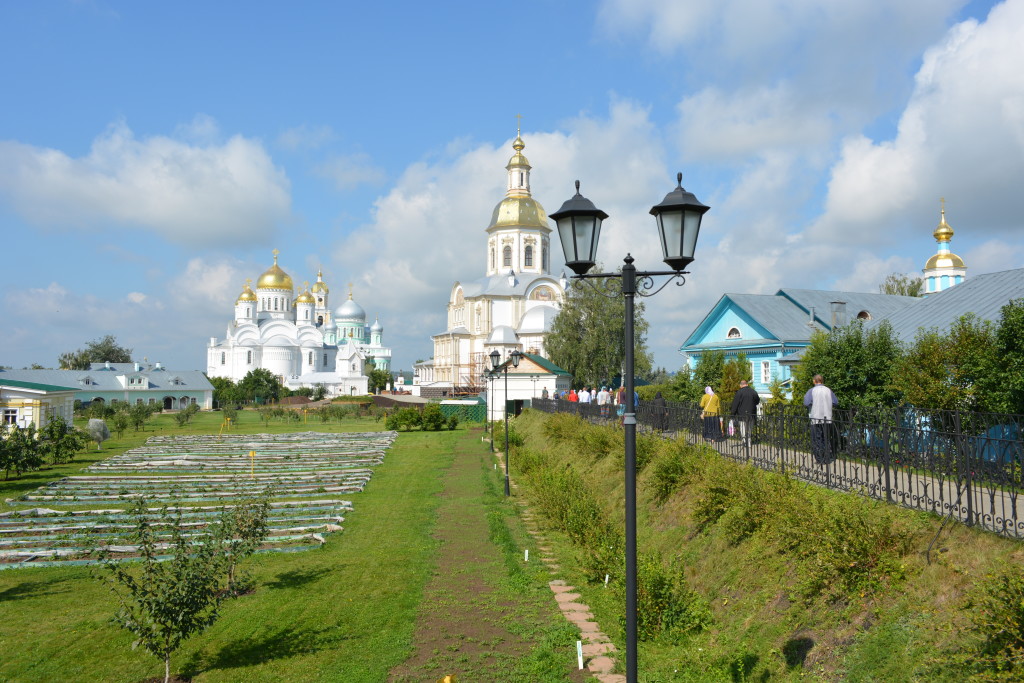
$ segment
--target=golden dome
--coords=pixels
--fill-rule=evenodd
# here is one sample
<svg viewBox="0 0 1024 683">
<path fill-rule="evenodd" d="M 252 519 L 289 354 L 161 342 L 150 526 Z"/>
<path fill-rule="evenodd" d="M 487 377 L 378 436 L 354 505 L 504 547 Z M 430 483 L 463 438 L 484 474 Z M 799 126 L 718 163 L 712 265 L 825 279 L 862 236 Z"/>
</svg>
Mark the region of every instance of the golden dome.
<svg viewBox="0 0 1024 683">
<path fill-rule="evenodd" d="M 532 168 L 527 159 L 521 152 L 517 151 L 510 159 L 509 163 L 507 164 L 506 169 L 510 169 L 514 167 L 521 167 Z"/>
<path fill-rule="evenodd" d="M 925 270 L 940 268 L 965 268 L 964 260 L 957 255 L 949 252 L 934 254 L 926 263 Z"/>
<path fill-rule="evenodd" d="M 312 294 L 308 291 L 304 291 L 296 298 L 295 303 L 298 304 L 315 304 L 315 299 Z"/>
<path fill-rule="evenodd" d="M 247 302 L 255 302 L 258 300 L 256 295 L 251 288 L 248 279 L 245 284 L 242 292 L 236 301 L 236 303 Z"/>
<path fill-rule="evenodd" d="M 944 241 L 948 243 L 954 234 L 954 232 L 950 225 L 946 222 L 944 206 L 941 211 L 941 218 L 940 222 L 933 233 L 935 239 L 940 242 Z"/>
<path fill-rule="evenodd" d="M 275 289 L 292 291 L 294 288 L 293 279 L 277 265 L 277 258 L 279 251 L 273 249 L 274 259 L 274 264 L 257 279 L 257 289 Z"/>
<path fill-rule="evenodd" d="M 546 212 L 539 202 L 528 196 L 512 196 L 504 199 L 495 207 L 488 229 L 510 226 L 539 227 L 550 230 Z"/>
<path fill-rule="evenodd" d="M 317 279 L 312 288 L 312 293 L 321 293 L 328 294 L 329 290 L 328 286 L 322 281 L 322 271 L 318 269 Z"/>
</svg>

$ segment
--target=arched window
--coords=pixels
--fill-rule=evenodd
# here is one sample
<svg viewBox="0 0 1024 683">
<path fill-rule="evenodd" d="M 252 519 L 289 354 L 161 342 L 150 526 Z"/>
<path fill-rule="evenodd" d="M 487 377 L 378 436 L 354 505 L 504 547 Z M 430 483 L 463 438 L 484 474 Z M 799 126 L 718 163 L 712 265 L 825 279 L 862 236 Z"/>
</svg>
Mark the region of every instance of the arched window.
<svg viewBox="0 0 1024 683">
<path fill-rule="evenodd" d="M 222 351 L 220 361 L 221 365 L 225 365 L 226 363 L 226 353 Z"/>
<path fill-rule="evenodd" d="M 278 309 L 278 300 L 275 296 L 273 299 L 273 307 L 274 311 L 277 311 Z"/>
<path fill-rule="evenodd" d="M 872 318 L 871 313 L 866 310 L 862 310 L 857 314 L 857 318 L 863 320 L 871 320 Z"/>
<path fill-rule="evenodd" d="M 313 365 L 314 361 L 313 352 L 309 352 L 308 355 L 308 363 L 309 365 Z"/>
<path fill-rule="evenodd" d="M 525 267 L 533 267 L 533 246 L 526 246 L 524 254 L 524 263 Z"/>
<path fill-rule="evenodd" d="M 510 246 L 503 247 L 503 267 L 511 267 L 512 263 L 512 250 Z"/>
<path fill-rule="evenodd" d="M 737 339 L 741 338 L 741 333 L 739 329 L 734 327 L 728 331 L 727 336 L 728 339 Z"/>
<path fill-rule="evenodd" d="M 309 321 L 310 315 L 308 308 L 305 312 L 305 319 Z"/>
<path fill-rule="evenodd" d="M 247 352 L 247 364 L 252 364 L 252 351 L 250 350 L 248 351 Z"/>
<path fill-rule="evenodd" d="M 549 270 L 548 257 L 548 250 L 547 243 L 544 243 L 541 250 L 542 258 L 541 257 L 542 268 L 545 272 Z"/>
</svg>

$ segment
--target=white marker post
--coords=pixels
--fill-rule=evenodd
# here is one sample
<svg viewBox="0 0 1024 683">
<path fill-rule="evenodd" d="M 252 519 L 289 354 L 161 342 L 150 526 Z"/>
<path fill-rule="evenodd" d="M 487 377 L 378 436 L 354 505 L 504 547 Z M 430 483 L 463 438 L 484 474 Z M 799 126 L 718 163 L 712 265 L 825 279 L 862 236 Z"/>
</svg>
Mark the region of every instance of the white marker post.
<svg viewBox="0 0 1024 683">
<path fill-rule="evenodd" d="M 580 671 L 584 668 L 582 647 L 582 643 L 579 639 L 577 642 L 578 667 Z"/>
<path fill-rule="evenodd" d="M 609 580 L 610 575 L 608 574 L 607 573 L 604 582 L 604 586 L 607 588 Z"/>
<path fill-rule="evenodd" d="M 524 558 L 524 562 L 528 562 L 529 560 L 529 551 L 527 548 L 525 551 Z"/>
</svg>

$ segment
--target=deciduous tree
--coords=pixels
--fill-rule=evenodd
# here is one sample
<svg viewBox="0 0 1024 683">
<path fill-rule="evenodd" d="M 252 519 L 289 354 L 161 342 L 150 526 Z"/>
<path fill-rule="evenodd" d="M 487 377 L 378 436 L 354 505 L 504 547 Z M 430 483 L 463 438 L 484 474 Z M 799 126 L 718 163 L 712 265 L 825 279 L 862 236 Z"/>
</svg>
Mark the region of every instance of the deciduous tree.
<svg viewBox="0 0 1024 683">
<path fill-rule="evenodd" d="M 265 368 L 257 368 L 250 371 L 237 385 L 239 395 L 243 400 L 252 401 L 258 398 L 265 400 L 277 400 L 281 392 L 281 384 L 277 376 Z"/>
<path fill-rule="evenodd" d="M 613 378 L 621 374 L 625 355 L 624 331 L 625 303 L 621 294 L 607 295 L 609 291 L 618 292 L 618 280 L 612 279 L 607 287 L 609 280 L 597 279 L 586 282 L 573 281 L 566 293 L 566 300 L 552 323 L 552 330 L 546 342 L 546 350 L 552 362 L 571 373 L 577 386 L 611 385 Z M 634 375 L 644 377 L 651 373 L 652 359 L 645 342 L 649 326 L 644 317 L 644 303 L 637 300 L 634 311 Z"/>
<path fill-rule="evenodd" d="M 102 338 L 86 343 L 86 348 L 64 353 L 59 356 L 60 369 L 85 370 L 89 369 L 91 363 L 98 362 L 126 363 L 132 361 L 131 354 L 132 350 L 119 345 L 113 335 L 107 335 Z"/>
<path fill-rule="evenodd" d="M 884 294 L 920 297 L 924 292 L 924 282 L 923 278 L 906 274 L 893 273 L 888 275 L 879 288 L 880 293 Z"/>
</svg>

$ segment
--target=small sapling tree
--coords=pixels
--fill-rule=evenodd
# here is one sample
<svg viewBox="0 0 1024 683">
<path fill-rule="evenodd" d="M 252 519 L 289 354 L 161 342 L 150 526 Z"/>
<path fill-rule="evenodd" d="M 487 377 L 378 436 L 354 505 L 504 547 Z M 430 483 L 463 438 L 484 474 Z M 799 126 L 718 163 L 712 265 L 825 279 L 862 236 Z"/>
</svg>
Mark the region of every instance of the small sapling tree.
<svg viewBox="0 0 1024 683">
<path fill-rule="evenodd" d="M 43 463 L 41 447 L 34 424 L 30 424 L 23 428 L 10 425 L 5 436 L 0 436 L 0 466 L 5 470 L 5 479 L 8 479 L 12 469 L 18 477 L 26 471 L 38 469 Z"/>
<path fill-rule="evenodd" d="M 170 657 L 186 639 L 205 630 L 217 619 L 222 598 L 220 589 L 222 563 L 217 542 L 206 542 L 195 546 L 182 531 L 180 510 L 171 513 L 165 506 L 159 513 L 160 529 L 171 528 L 170 543 L 162 542 L 155 531 L 145 499 L 137 499 L 130 510 L 132 528 L 131 537 L 139 555 L 139 562 L 123 563 L 114 561 L 109 555 L 101 553 L 100 558 L 105 570 L 104 577 L 120 603 L 120 608 L 114 618 L 116 623 L 136 636 L 132 649 L 141 646 L 163 661 L 165 669 L 165 683 L 170 681 Z M 160 553 L 171 554 L 171 559 L 161 562 Z"/>
<path fill-rule="evenodd" d="M 232 507 L 225 507 L 222 511 L 219 528 L 216 534 L 217 542 L 221 547 L 226 576 L 226 593 L 230 595 L 239 595 L 245 593 L 252 583 L 247 576 L 237 574 L 236 570 L 240 562 L 254 554 L 262 545 L 268 533 L 268 520 L 271 492 L 267 491 L 258 498 L 249 500 Z"/>
<path fill-rule="evenodd" d="M 60 416 L 53 416 L 40 431 L 41 442 L 40 446 L 43 453 L 49 460 L 52 465 L 64 464 L 71 461 L 75 453 L 83 449 L 88 441 L 86 434 L 76 428 Z"/>
</svg>

